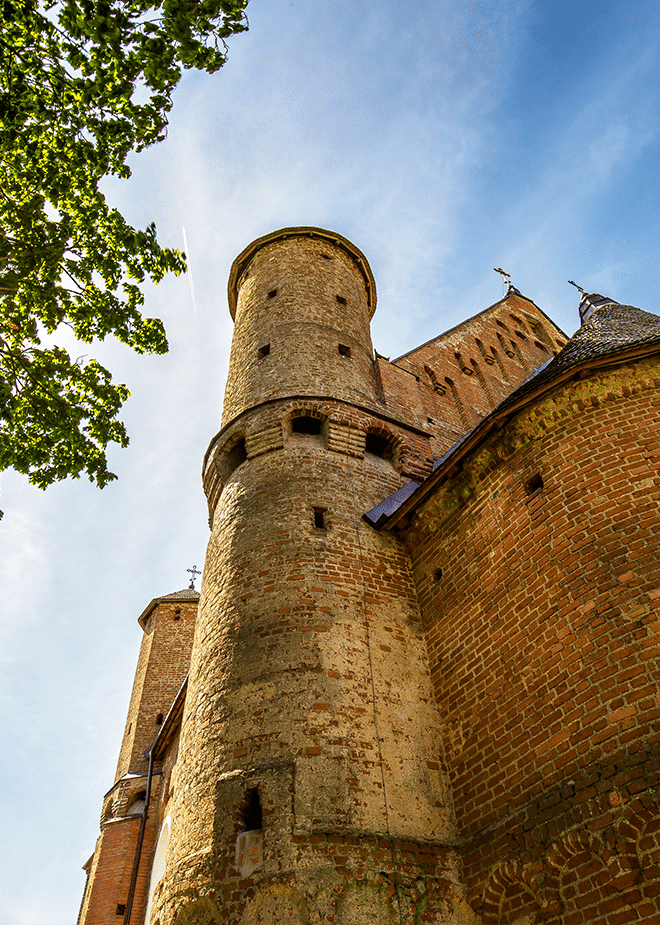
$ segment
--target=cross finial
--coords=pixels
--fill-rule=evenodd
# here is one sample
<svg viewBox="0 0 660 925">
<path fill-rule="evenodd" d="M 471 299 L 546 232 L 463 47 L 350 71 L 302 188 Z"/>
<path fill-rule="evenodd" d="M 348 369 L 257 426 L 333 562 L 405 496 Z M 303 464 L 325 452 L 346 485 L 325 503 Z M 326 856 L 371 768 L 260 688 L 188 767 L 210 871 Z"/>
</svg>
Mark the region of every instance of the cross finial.
<svg viewBox="0 0 660 925">
<path fill-rule="evenodd" d="M 203 574 L 197 570 L 196 565 L 193 565 L 192 569 L 187 569 L 188 572 L 191 573 L 191 578 L 189 588 L 189 590 L 195 590 L 194 583 L 197 576 Z"/>
<path fill-rule="evenodd" d="M 569 280 L 568 283 L 576 288 L 581 294 L 582 297 L 586 294 L 584 289 L 578 285 L 578 284 L 571 280 Z"/>
<path fill-rule="evenodd" d="M 510 274 L 509 274 L 501 268 L 493 268 L 495 272 L 499 273 L 503 278 L 507 286 L 507 290 L 510 290 L 514 288 L 512 284 Z"/>
</svg>

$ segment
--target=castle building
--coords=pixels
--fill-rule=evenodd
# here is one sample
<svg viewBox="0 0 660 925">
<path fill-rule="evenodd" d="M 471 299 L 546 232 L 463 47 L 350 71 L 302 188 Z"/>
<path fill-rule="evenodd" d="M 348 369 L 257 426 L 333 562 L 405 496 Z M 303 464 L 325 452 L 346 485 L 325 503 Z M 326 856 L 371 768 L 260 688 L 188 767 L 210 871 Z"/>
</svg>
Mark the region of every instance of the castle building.
<svg viewBox="0 0 660 925">
<path fill-rule="evenodd" d="M 99 839 L 90 862 L 78 925 L 422 925 L 562 925 L 660 922 L 660 692 L 657 685 L 660 656 L 660 318 L 596 294 L 582 296 L 580 329 L 569 340 L 536 305 L 511 286 L 503 300 L 394 361 L 373 353 L 369 324 L 377 303 L 374 279 L 364 254 L 340 234 L 298 226 L 267 234 L 244 249 L 230 269 L 229 303 L 235 327 L 221 429 L 211 442 L 202 471 L 212 527 L 200 595 L 189 589 L 154 599 L 139 618 L 144 635 L 114 784 L 104 798 Z"/>
</svg>

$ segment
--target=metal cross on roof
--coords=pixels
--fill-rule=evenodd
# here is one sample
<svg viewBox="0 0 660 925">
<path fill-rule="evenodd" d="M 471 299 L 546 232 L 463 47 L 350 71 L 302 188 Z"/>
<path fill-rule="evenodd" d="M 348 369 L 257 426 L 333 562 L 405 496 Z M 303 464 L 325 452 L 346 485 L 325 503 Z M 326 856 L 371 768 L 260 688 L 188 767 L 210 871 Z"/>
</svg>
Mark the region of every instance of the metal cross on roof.
<svg viewBox="0 0 660 925">
<path fill-rule="evenodd" d="M 187 569 L 188 572 L 191 573 L 191 579 L 189 587 L 190 590 L 195 590 L 194 583 L 197 576 L 202 574 L 201 571 L 197 570 L 196 565 L 193 565 L 192 569 Z"/>
<path fill-rule="evenodd" d="M 514 288 L 511 279 L 510 274 L 509 274 L 501 268 L 493 268 L 495 272 L 499 273 L 503 278 L 507 286 L 508 291 Z"/>
<path fill-rule="evenodd" d="M 572 280 L 569 280 L 568 283 L 576 288 L 581 294 L 582 297 L 586 294 L 585 290 Z"/>
</svg>

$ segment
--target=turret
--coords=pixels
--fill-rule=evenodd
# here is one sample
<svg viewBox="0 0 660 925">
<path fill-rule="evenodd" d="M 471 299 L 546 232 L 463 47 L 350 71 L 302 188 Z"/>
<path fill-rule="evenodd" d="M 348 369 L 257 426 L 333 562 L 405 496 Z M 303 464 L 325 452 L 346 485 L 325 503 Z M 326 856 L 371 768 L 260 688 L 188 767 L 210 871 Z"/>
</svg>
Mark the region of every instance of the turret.
<svg viewBox="0 0 660 925">
<path fill-rule="evenodd" d="M 246 410 L 283 396 L 299 395 L 329 397 L 362 404 L 372 404 L 375 398 L 372 364 L 373 355 L 369 327 L 376 303 L 375 283 L 366 258 L 354 245 L 340 235 L 315 228 L 289 228 L 261 237 L 244 249 L 232 266 L 228 290 L 230 308 L 235 326 L 223 414 L 223 426 Z"/>
<path fill-rule="evenodd" d="M 306 922 L 311 906 L 340 900 L 333 892 L 346 875 L 342 868 L 369 870 L 378 922 L 406 900 L 395 885 L 404 867 L 402 839 L 425 853 L 416 864 L 444 864 L 453 829 L 438 746 L 440 739 L 418 606 L 404 549 L 395 538 L 380 536 L 362 520 L 363 512 L 405 483 L 404 463 L 415 440 L 427 439 L 387 416 L 374 386 L 369 321 L 376 301 L 371 269 L 360 251 L 342 237 L 319 229 L 295 228 L 268 235 L 246 248 L 232 266 L 228 297 L 236 322 L 222 429 L 210 446 L 204 470 L 212 519 L 174 789 L 171 837 L 161 885 L 154 889 L 152 920 L 168 924 L 180 905 L 202 921 L 238 921 L 258 888 L 285 881 L 294 913 L 281 921 Z"/>
</svg>

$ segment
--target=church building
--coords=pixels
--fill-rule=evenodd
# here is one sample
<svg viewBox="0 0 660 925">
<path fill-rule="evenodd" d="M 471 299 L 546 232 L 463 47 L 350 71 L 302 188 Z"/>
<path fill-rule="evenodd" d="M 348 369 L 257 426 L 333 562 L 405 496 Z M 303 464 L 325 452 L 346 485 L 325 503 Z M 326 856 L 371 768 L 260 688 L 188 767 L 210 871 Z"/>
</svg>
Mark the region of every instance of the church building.
<svg viewBox="0 0 660 925">
<path fill-rule="evenodd" d="M 211 532 L 201 586 L 155 597 L 138 618 L 144 634 L 116 774 L 103 800 L 100 835 L 90 861 L 78 925 L 567 925 L 660 921 L 660 317 L 596 294 L 581 295 L 581 327 L 570 339 L 530 300 L 510 285 L 504 299 L 395 360 L 374 353 L 369 332 L 377 291 L 366 256 L 343 236 L 318 228 L 294 226 L 258 238 L 236 258 L 229 274 L 229 306 L 235 325 L 222 421 L 202 463 Z"/>
</svg>

